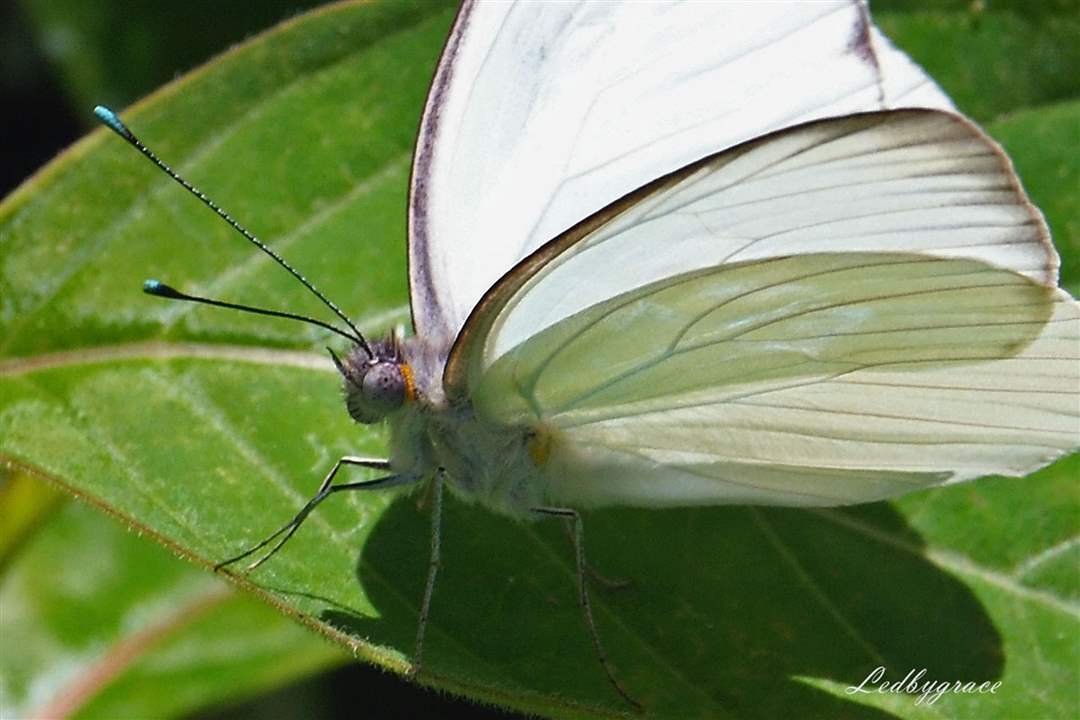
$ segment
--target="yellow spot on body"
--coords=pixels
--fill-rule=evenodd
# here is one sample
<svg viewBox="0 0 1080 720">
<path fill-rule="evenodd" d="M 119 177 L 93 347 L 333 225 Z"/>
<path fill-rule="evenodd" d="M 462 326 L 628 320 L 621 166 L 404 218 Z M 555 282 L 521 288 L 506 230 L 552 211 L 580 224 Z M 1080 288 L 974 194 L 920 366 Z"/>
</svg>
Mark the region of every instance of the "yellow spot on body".
<svg viewBox="0 0 1080 720">
<path fill-rule="evenodd" d="M 526 450 L 534 465 L 539 466 L 545 465 L 550 457 L 552 441 L 551 434 L 545 430 L 541 429 L 537 429 L 530 432 L 526 444 Z"/>
<path fill-rule="evenodd" d="M 405 383 L 406 401 L 415 400 L 416 394 L 413 373 L 410 366 L 406 363 L 400 363 L 399 368 Z"/>
</svg>

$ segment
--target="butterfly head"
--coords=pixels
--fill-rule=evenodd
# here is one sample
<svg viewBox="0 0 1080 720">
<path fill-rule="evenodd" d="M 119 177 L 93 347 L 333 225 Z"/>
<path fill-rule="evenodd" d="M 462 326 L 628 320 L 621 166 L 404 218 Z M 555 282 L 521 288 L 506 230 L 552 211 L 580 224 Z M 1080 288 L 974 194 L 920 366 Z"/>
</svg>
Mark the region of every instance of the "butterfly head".
<svg viewBox="0 0 1080 720">
<path fill-rule="evenodd" d="M 355 346 L 342 360 L 330 350 L 331 357 L 343 378 L 346 404 L 349 413 L 358 423 L 369 424 L 377 423 L 402 407 L 416 396 L 411 368 L 402 358 L 400 342 L 394 337 L 384 341 L 371 343 L 371 355 L 363 347 Z"/>
</svg>

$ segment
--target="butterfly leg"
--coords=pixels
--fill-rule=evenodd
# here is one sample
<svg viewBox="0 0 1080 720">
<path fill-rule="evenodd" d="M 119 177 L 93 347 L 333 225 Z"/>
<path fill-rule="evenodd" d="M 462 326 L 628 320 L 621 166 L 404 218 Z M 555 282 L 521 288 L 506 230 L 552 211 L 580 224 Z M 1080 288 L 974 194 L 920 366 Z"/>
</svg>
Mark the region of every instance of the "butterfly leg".
<svg viewBox="0 0 1080 720">
<path fill-rule="evenodd" d="M 586 562 L 585 569 L 591 579 L 601 585 L 607 590 L 620 590 L 625 589 L 633 585 L 634 581 L 628 578 L 610 578 L 598 572 L 591 563 Z M 573 529 L 571 525 L 568 523 L 563 525 L 564 533 L 572 548 L 575 544 Z"/>
<path fill-rule="evenodd" d="M 317 492 L 291 520 L 272 534 L 256 545 L 242 553 L 219 563 L 215 567 L 215 572 L 221 568 L 244 559 L 261 550 L 269 544 L 274 543 L 273 547 L 263 556 L 246 567 L 245 571 L 252 571 L 276 553 L 292 536 L 314 508 L 333 493 L 345 490 L 364 490 L 385 488 L 415 482 L 417 478 L 409 475 L 390 475 L 375 479 L 337 485 L 330 485 L 342 465 L 358 466 L 381 470 L 390 470 L 390 465 L 386 460 L 344 456 L 337 461 L 324 479 Z"/>
<path fill-rule="evenodd" d="M 618 694 L 638 711 L 643 711 L 643 706 L 630 696 L 616 678 L 608 660 L 597 630 L 591 607 L 587 586 L 588 566 L 585 559 L 582 521 L 579 513 L 575 510 L 567 508 L 558 508 L 538 507 L 532 508 L 533 512 L 549 516 L 562 517 L 568 524 L 572 535 L 578 579 L 579 600 L 597 657 L 609 681 Z"/>
<path fill-rule="evenodd" d="M 440 565 L 440 555 L 443 481 L 444 470 L 440 468 L 435 473 L 431 487 L 432 519 L 432 528 L 428 572 L 420 610 L 414 648 L 414 662 L 408 674 L 413 677 L 419 675 L 422 669 L 424 640 L 435 582 Z"/>
</svg>

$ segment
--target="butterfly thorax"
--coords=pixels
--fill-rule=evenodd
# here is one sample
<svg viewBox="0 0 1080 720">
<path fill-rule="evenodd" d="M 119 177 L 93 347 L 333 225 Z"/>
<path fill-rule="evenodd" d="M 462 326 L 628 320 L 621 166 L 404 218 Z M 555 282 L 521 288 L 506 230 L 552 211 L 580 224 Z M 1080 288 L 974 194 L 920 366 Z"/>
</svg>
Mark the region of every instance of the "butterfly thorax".
<svg viewBox="0 0 1080 720">
<path fill-rule="evenodd" d="M 543 505 L 546 485 L 544 471 L 550 435 L 541 428 L 509 426 L 479 418 L 468 403 L 449 403 L 443 391 L 442 376 L 447 352 L 421 339 L 393 337 L 370 344 L 370 353 L 357 346 L 341 360 L 334 358 L 343 379 L 346 406 L 351 416 L 360 423 L 371 424 L 386 419 L 390 426 L 390 462 L 395 473 L 426 479 L 442 469 L 448 487 L 461 498 L 509 515 L 522 516 L 531 508 Z"/>
<path fill-rule="evenodd" d="M 518 517 L 526 515 L 530 509 L 547 505 L 546 452 L 536 450 L 545 446 L 550 436 L 535 428 L 509 426 L 488 421 L 476 415 L 469 405 L 427 412 L 417 428 L 429 444 L 433 461 L 445 471 L 448 487 L 462 498 L 501 513 Z"/>
</svg>

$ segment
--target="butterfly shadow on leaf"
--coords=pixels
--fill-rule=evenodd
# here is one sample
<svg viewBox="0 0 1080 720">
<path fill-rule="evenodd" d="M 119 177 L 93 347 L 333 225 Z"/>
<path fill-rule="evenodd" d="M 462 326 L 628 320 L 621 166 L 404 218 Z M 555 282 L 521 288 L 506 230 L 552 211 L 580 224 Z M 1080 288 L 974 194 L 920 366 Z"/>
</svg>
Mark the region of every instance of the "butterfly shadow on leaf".
<svg viewBox="0 0 1080 720">
<path fill-rule="evenodd" d="M 880 503 L 836 510 L 729 508 L 601 511 L 585 514 L 586 555 L 599 574 L 631 580 L 631 586 L 613 590 L 593 581 L 591 592 L 600 635 L 622 684 L 646 707 L 648 717 L 778 717 L 795 708 L 807 718 L 885 718 L 893 715 L 813 686 L 816 679 L 840 688 L 858 684 L 878 666 L 886 667 L 888 680 L 900 680 L 909 670 L 927 668 L 924 679 L 984 682 L 1001 678 L 1004 665 L 1002 638 L 971 589 L 924 558 L 922 541 L 889 504 Z M 474 690 L 491 699 L 523 697 L 527 707 L 547 707 L 552 714 L 628 711 L 607 683 L 594 654 L 576 596 L 573 554 L 558 522 L 518 523 L 447 498 L 443 519 L 442 566 L 435 591 L 425 645 L 425 675 L 438 686 Z M 380 616 L 364 617 L 340 608 L 324 610 L 320 618 L 344 631 L 411 656 L 428 557 L 429 519 L 411 500 L 394 502 L 380 519 L 357 561 L 357 576 Z"/>
</svg>

